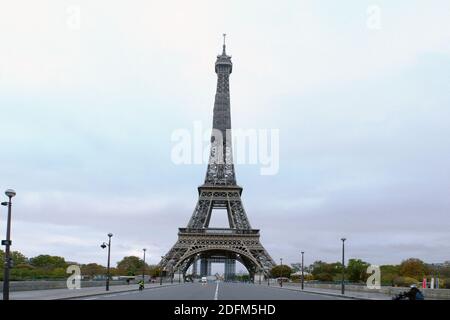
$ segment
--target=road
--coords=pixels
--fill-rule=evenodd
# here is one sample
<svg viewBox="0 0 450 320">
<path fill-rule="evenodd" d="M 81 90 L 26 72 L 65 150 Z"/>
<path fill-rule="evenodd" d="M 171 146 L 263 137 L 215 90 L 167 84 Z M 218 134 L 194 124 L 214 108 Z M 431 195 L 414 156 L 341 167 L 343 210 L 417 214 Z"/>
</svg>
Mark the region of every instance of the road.
<svg viewBox="0 0 450 320">
<path fill-rule="evenodd" d="M 167 287 L 147 289 L 139 291 L 115 293 L 91 297 L 79 298 L 83 300 L 183 300 L 334 300 L 342 298 L 310 293 L 301 292 L 278 288 L 265 285 L 237 283 L 211 282 L 207 284 L 191 283 Z"/>
</svg>

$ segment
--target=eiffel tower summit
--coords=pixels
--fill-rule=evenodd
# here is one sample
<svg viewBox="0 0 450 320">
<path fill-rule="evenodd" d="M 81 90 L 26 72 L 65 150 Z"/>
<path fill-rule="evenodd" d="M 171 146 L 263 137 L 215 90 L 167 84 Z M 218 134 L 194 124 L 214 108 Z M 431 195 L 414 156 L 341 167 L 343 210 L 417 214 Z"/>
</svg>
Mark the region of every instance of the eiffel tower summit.
<svg viewBox="0 0 450 320">
<path fill-rule="evenodd" d="M 237 260 L 247 268 L 252 280 L 257 273 L 267 275 L 269 271 L 275 264 L 273 260 L 261 244 L 259 230 L 251 227 L 241 199 L 243 188 L 236 183 L 236 176 L 232 156 L 229 78 L 233 68 L 231 57 L 226 54 L 225 33 L 222 54 L 217 56 L 215 64 L 215 71 L 217 75 L 217 85 L 213 113 L 213 126 L 211 138 L 210 154 L 204 184 L 198 187 L 199 198 L 186 228 L 179 228 L 178 241 L 162 259 L 159 266 L 172 277 L 175 272 L 181 273 L 186 277 L 186 272 L 192 264 L 193 274 L 197 274 L 198 263 L 200 266 L 200 276 L 206 276 L 211 275 L 211 263 L 225 263 L 225 281 L 234 278 Z M 212 212 L 217 209 L 227 210 L 229 228 L 209 228 Z"/>
</svg>

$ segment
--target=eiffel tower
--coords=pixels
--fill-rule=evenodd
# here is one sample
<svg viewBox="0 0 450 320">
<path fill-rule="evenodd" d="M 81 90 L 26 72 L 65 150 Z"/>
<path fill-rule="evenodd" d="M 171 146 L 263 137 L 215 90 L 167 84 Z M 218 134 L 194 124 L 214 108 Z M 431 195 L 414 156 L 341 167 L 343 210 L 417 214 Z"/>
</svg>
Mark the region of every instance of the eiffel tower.
<svg viewBox="0 0 450 320">
<path fill-rule="evenodd" d="M 218 55 L 215 65 L 215 71 L 218 77 L 213 114 L 213 125 L 210 154 L 204 184 L 198 187 L 199 198 L 194 211 L 186 228 L 179 228 L 178 241 L 162 259 L 159 265 L 165 273 L 173 277 L 174 272 L 182 273 L 184 277 L 188 268 L 193 264 L 194 274 L 197 269 L 197 262 L 200 261 L 200 270 L 201 276 L 211 275 L 211 262 L 225 262 L 225 279 L 233 278 L 235 271 L 235 262 L 239 261 L 246 267 L 252 279 L 256 273 L 267 275 L 270 270 L 275 264 L 260 242 L 259 230 L 252 229 L 242 203 L 241 196 L 243 188 L 237 185 L 232 156 L 231 139 L 231 128 L 229 78 L 233 67 L 230 56 L 226 55 L 225 34 L 222 55 Z M 209 225 L 213 209 L 226 209 L 229 224 L 229 228 L 210 228 Z"/>
</svg>

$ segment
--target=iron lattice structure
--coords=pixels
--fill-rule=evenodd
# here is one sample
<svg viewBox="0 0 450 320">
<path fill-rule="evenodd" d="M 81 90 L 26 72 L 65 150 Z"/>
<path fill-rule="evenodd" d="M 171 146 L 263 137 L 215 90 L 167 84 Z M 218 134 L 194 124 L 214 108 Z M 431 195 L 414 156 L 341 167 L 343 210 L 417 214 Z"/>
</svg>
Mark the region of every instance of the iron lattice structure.
<svg viewBox="0 0 450 320">
<path fill-rule="evenodd" d="M 226 55 L 226 46 L 224 41 L 222 54 L 218 56 L 215 65 L 215 71 L 218 77 L 213 114 L 213 131 L 212 129 L 210 155 L 204 184 L 198 187 L 199 197 L 194 211 L 186 228 L 179 228 L 178 241 L 162 259 L 159 265 L 170 275 L 177 271 L 185 274 L 190 265 L 200 259 L 204 260 L 219 256 L 224 259 L 240 261 L 248 270 L 252 278 L 255 273 L 263 273 L 267 275 L 270 270 L 276 264 L 261 244 L 259 230 L 252 229 L 242 203 L 241 196 L 243 188 L 237 185 L 235 172 L 232 158 L 229 77 L 232 71 L 231 56 Z M 229 228 L 209 228 L 212 211 L 218 208 L 226 210 L 229 224 Z"/>
</svg>

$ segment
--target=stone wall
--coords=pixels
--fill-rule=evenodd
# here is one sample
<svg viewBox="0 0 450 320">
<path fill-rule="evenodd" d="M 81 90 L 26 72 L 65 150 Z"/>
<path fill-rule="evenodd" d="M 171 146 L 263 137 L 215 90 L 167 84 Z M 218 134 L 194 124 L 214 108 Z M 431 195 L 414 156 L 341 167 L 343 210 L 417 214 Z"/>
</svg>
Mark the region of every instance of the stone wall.
<svg viewBox="0 0 450 320">
<path fill-rule="evenodd" d="M 363 285 L 346 285 L 345 287 L 346 291 L 363 292 L 371 292 L 382 293 L 391 296 L 393 296 L 402 292 L 409 290 L 409 287 L 400 287 L 382 286 L 381 289 L 370 289 Z M 438 299 L 450 299 L 450 289 L 425 289 L 419 288 L 424 294 L 425 298 Z M 310 288 L 327 289 L 341 291 L 341 284 L 331 284 L 309 283 L 305 283 L 305 288 Z M 290 283 L 289 285 L 299 286 L 301 284 L 297 284 Z"/>
<path fill-rule="evenodd" d="M 52 281 L 46 280 L 37 280 L 33 281 L 10 281 L 10 291 L 23 291 L 36 290 L 59 289 L 63 289 L 67 288 L 66 280 L 56 280 Z M 81 287 L 97 287 L 106 286 L 106 281 L 81 281 Z M 128 283 L 124 280 L 114 280 L 110 281 L 110 285 L 123 285 Z M 3 292 L 3 282 L 0 281 L 0 292 Z"/>
</svg>

